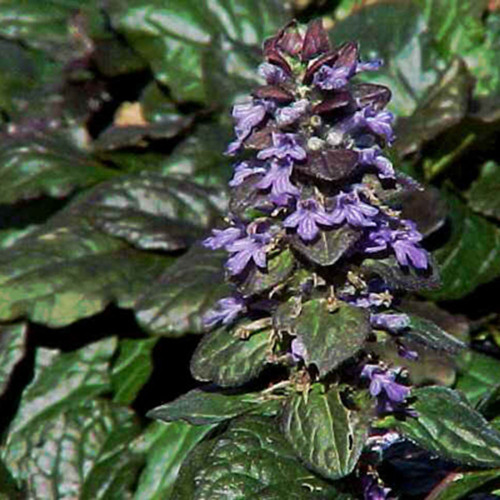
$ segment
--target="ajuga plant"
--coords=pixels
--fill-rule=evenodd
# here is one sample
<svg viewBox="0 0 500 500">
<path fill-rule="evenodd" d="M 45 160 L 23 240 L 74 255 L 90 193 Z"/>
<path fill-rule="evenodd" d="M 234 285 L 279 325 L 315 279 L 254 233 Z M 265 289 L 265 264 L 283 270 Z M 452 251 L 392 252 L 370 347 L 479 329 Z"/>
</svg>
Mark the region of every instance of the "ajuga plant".
<svg viewBox="0 0 500 500">
<path fill-rule="evenodd" d="M 359 80 L 358 73 L 376 71 L 383 61 L 361 61 L 357 43 L 349 41 L 333 48 L 320 20 L 305 26 L 292 22 L 264 44 L 264 61 L 258 70 L 264 82 L 244 101 L 232 107 L 236 136 L 225 153 L 235 158 L 230 205 L 224 224 L 203 241 L 204 248 L 224 253 L 226 277 L 230 292 L 203 317 L 207 331 L 192 358 L 191 369 L 195 379 L 212 383 L 152 412 L 152 416 L 166 420 L 184 419 L 198 425 L 214 424 L 217 428 L 197 447 L 179 475 L 176 498 L 338 498 L 345 497 L 385 498 L 390 495 L 376 472 L 385 448 L 403 436 L 450 460 L 478 466 L 499 465 L 500 437 L 458 394 L 444 387 L 412 388 L 411 366 L 418 364 L 419 352 L 434 348 L 449 356 L 463 347 L 462 343 L 429 320 L 410 313 L 404 295 L 440 285 L 433 257 L 421 246 L 422 236 L 414 222 L 401 216 L 402 195 L 422 189 L 418 183 L 395 169 L 389 149 L 395 139 L 392 114 L 385 109 L 392 96 L 389 88 Z M 490 438 L 489 449 L 463 451 L 464 440 L 483 444 Z"/>
</svg>

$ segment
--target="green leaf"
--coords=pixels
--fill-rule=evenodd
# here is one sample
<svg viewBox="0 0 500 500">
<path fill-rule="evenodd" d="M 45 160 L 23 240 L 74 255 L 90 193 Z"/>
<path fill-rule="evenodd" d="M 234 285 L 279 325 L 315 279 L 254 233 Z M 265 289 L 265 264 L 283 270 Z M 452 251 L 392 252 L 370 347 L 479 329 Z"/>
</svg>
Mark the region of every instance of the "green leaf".
<svg viewBox="0 0 500 500">
<path fill-rule="evenodd" d="M 237 393 L 230 391 L 223 392 L 212 387 L 193 390 L 171 402 L 149 411 L 148 417 L 168 422 L 182 420 L 194 425 L 216 424 L 250 412 L 257 412 L 262 415 L 268 415 L 276 412 L 280 408 L 278 400 L 267 400 L 258 393 Z"/>
<path fill-rule="evenodd" d="M 46 87 L 50 86 L 59 75 L 61 68 L 42 53 L 35 50 L 30 50 L 13 41 L 0 39 L 0 50 L 2 54 L 0 61 L 0 108 L 9 115 L 10 119 L 20 118 L 26 114 L 25 104 L 27 99 L 34 99 L 45 93 L 50 93 Z M 30 114 L 34 113 L 30 107 Z M 5 117 L 1 119 L 2 123 Z"/>
<path fill-rule="evenodd" d="M 500 166 L 496 163 L 491 161 L 486 163 L 482 167 L 480 177 L 473 183 L 468 194 L 469 204 L 473 210 L 487 216 L 500 220 Z"/>
<path fill-rule="evenodd" d="M 337 45 L 354 37 L 360 44 L 364 57 L 381 57 L 384 61 L 384 67 L 376 73 L 371 72 L 361 77 L 365 80 L 388 86 L 391 90 L 393 96 L 389 108 L 399 117 L 411 115 L 415 111 L 422 96 L 438 81 L 440 72 L 444 67 L 439 55 L 432 43 L 422 11 L 415 3 L 392 0 L 370 5 L 360 5 L 346 18 L 334 25 L 330 32 L 330 39 Z"/>
<path fill-rule="evenodd" d="M 115 498 L 121 498 L 129 496 L 135 483 L 137 473 L 143 461 L 129 450 L 130 443 L 138 434 L 140 430 L 133 412 L 127 409 L 113 406 L 107 401 L 96 400 L 85 404 L 74 412 L 79 414 L 74 429 L 81 428 L 94 418 L 93 427 L 85 437 L 86 441 L 80 441 L 79 445 L 82 449 L 86 444 L 95 447 L 95 441 L 101 441 L 100 446 L 90 470 L 85 474 L 80 496 L 84 500 Z M 106 432 L 105 439 L 99 439 L 98 432 Z M 89 412 L 85 416 L 85 409 L 89 408 Z M 72 463 L 76 457 L 72 456 Z M 88 463 L 89 458 L 85 457 Z"/>
<path fill-rule="evenodd" d="M 361 237 L 362 232 L 347 225 L 340 227 L 341 228 L 324 231 L 320 231 L 318 238 L 310 243 L 303 242 L 299 236 L 295 235 L 290 238 L 291 245 L 299 252 L 307 257 L 309 260 L 322 266 L 327 266 L 332 265 L 338 261 L 346 251 L 350 249 Z"/>
<path fill-rule="evenodd" d="M 390 416 L 383 425 L 388 427 L 393 428 L 425 449 L 446 459 L 471 466 L 488 467 L 500 467 L 500 434 L 476 411 L 469 405 L 465 398 L 458 393 L 448 388 L 435 386 L 416 389 L 411 392 L 416 398 L 415 402 L 410 406 L 418 413 L 418 417 L 408 417 L 404 420 L 397 420 Z"/>
<path fill-rule="evenodd" d="M 433 322 L 421 317 L 413 315 L 409 315 L 409 321 L 408 330 L 406 330 L 401 334 L 406 338 L 421 343 L 431 348 L 448 352 L 454 354 L 467 346 L 464 343 L 448 333 Z"/>
<path fill-rule="evenodd" d="M 214 190 L 204 188 L 183 178 L 167 177 L 154 173 L 148 172 L 133 176 L 123 176 L 116 180 L 98 186 L 86 199 L 86 216 L 95 227 L 110 235 L 121 239 L 141 249 L 171 251 L 183 249 L 200 237 L 220 216 L 219 208 L 225 204 Z"/>
<path fill-rule="evenodd" d="M 187 333 L 202 333 L 204 329 L 202 321 L 203 315 L 214 306 L 217 300 L 229 294 L 230 290 L 224 279 L 224 263 L 228 255 L 222 251 L 212 251 L 196 244 L 185 255 L 181 257 L 156 280 L 139 299 L 134 308 L 138 322 L 143 329 L 152 334 L 177 337 Z"/>
<path fill-rule="evenodd" d="M 73 32 L 77 27 L 77 20 L 74 13 L 79 13 L 81 17 L 80 24 L 85 19 L 86 29 L 86 35 L 97 36 L 103 36 L 104 24 L 104 18 L 100 9 L 99 1 L 92 0 L 83 4 L 78 0 L 49 0 L 43 4 L 35 0 L 26 0 L 21 3 L 10 0 L 4 0 L 0 6 L 0 35 L 4 38 L 20 41 L 29 46 L 46 51 L 57 59 L 66 61 L 77 56 L 79 51 L 81 55 L 85 54 L 85 45 L 84 40 L 79 41 L 81 45 L 68 43 Z"/>
<path fill-rule="evenodd" d="M 500 469 L 491 469 L 493 470 L 462 472 L 451 472 L 443 479 L 441 483 L 436 486 L 426 498 L 426 500 L 460 500 L 466 498 L 474 498 L 470 495 L 480 487 L 484 494 L 484 486 L 487 485 L 500 477 Z"/>
<path fill-rule="evenodd" d="M 2 456 L 16 480 L 26 482 L 29 498 L 46 499 L 48 492 L 52 492 L 48 498 L 60 498 L 65 495 L 86 499 L 123 497 L 130 488 L 139 463 L 127 450 L 129 440 L 137 434 L 138 427 L 130 411 L 115 406 L 106 401 L 93 399 L 98 395 L 108 392 L 111 388 L 109 373 L 109 362 L 116 347 L 116 339 L 110 338 L 89 345 L 76 351 L 65 353 L 41 348 L 37 351 L 35 363 L 35 377 L 23 393 L 18 413 L 9 428 Z"/>
<path fill-rule="evenodd" d="M 241 292 L 245 295 L 249 295 L 258 294 L 268 290 L 284 282 L 291 274 L 295 266 L 295 259 L 292 253 L 288 248 L 278 254 L 269 258 L 267 264 L 266 270 L 262 270 L 257 268 L 251 270 L 246 278 L 238 287 Z"/>
<path fill-rule="evenodd" d="M 482 284 L 489 282 L 500 275 L 500 230 L 494 225 L 482 217 L 475 214 L 454 196 L 448 194 L 447 199 L 450 210 L 451 226 L 451 236 L 445 245 L 433 253 L 440 265 L 442 285 L 439 289 L 425 294 L 433 300 L 452 300 L 462 298 Z"/>
<path fill-rule="evenodd" d="M 23 323 L 8 325 L 0 325 L 0 395 L 4 393 L 7 388 L 14 370 L 18 363 L 23 359 L 26 350 L 27 334 L 27 324 Z"/>
<path fill-rule="evenodd" d="M 169 120 L 174 115 L 178 114 L 175 104 L 154 80 L 146 86 L 141 95 L 140 102 L 142 112 L 146 121 L 154 124 L 158 123 L 162 123 Z"/>
<path fill-rule="evenodd" d="M 236 335 L 234 331 L 229 331 L 224 327 L 204 335 L 191 360 L 191 372 L 194 378 L 201 381 L 211 381 L 222 387 L 240 386 L 248 382 L 260 374 L 268 362 L 268 358 L 271 351 L 270 329 L 252 334 L 248 339 L 243 339 Z"/>
<path fill-rule="evenodd" d="M 51 135 L 45 134 L 38 137 L 3 139 L 0 148 L 0 172 L 3 181 L 0 190 L 0 203 L 7 204 L 26 199 L 34 198 L 45 195 L 57 198 L 62 198 L 67 196 L 76 189 L 89 186 L 114 177 L 117 173 L 93 159 L 61 135 L 55 134 Z"/>
<path fill-rule="evenodd" d="M 258 417 L 243 417 L 232 422 L 224 433 L 202 443 L 194 451 L 181 469 L 172 498 L 176 500 L 187 498 L 198 500 L 213 498 L 256 498 L 267 500 L 282 498 L 297 500 L 320 498 L 349 498 L 324 481 L 315 476 L 298 461 L 292 448 L 277 430 L 274 419 Z"/>
<path fill-rule="evenodd" d="M 459 373 L 457 378 L 456 389 L 460 390 L 467 398 L 472 406 L 477 407 L 486 401 L 500 389 L 500 361 L 480 353 L 473 351 L 468 351 L 462 354 L 459 364 Z"/>
<path fill-rule="evenodd" d="M 385 280 L 389 285 L 396 289 L 402 290 L 413 291 L 426 290 L 438 288 L 440 284 L 440 278 L 437 265 L 431 257 L 430 262 L 429 270 L 417 270 L 410 266 L 406 268 L 401 266 L 393 255 L 383 259 L 364 259 L 360 269 L 363 274 L 368 277 L 374 274 L 379 276 Z"/>
<path fill-rule="evenodd" d="M 189 136 L 174 149 L 172 153 L 165 159 L 162 171 L 166 173 L 181 173 L 204 185 L 216 185 L 221 189 L 226 189 L 226 185 L 232 173 L 231 160 L 222 155 L 231 139 L 233 132 L 232 128 L 220 120 L 198 125 Z"/>
<path fill-rule="evenodd" d="M 416 153 L 423 144 L 435 138 L 442 132 L 461 121 L 468 109 L 472 84 L 471 78 L 462 59 L 456 58 L 450 64 L 433 87 L 429 89 L 412 115 L 399 121 L 397 129 L 398 139 L 395 144 L 397 151 L 402 155 Z"/>
<path fill-rule="evenodd" d="M 19 500 L 23 499 L 22 493 L 18 489 L 14 480 L 14 479 L 3 462 L 0 461 L 0 500 Z"/>
<path fill-rule="evenodd" d="M 85 217 L 87 206 L 83 198 L 77 200 L 40 227 L 14 243 L 11 247 L 0 251 L 0 320 L 9 321 L 22 316 L 28 316 L 32 321 L 54 327 L 67 325 L 77 320 L 101 312 L 110 302 L 116 302 L 123 307 L 130 307 L 144 289 L 170 262 L 170 258 L 138 251 L 119 240 L 103 234 L 90 226 Z"/>
<path fill-rule="evenodd" d="M 401 218 L 415 221 L 418 231 L 425 237 L 440 229 L 444 225 L 447 215 L 447 207 L 445 202 L 442 198 L 438 189 L 428 185 L 423 191 L 417 190 L 399 193 L 389 199 L 388 203 L 401 209 Z"/>
<path fill-rule="evenodd" d="M 365 443 L 369 428 L 369 419 L 360 411 L 348 410 L 342 402 L 339 388 L 332 387 L 327 392 L 321 385 L 315 384 L 308 393 L 294 395 L 289 398 L 285 406 L 282 419 L 282 428 L 286 437 L 299 457 L 313 470 L 319 474 L 330 479 L 337 479 L 348 475 L 355 467 Z"/>
<path fill-rule="evenodd" d="M 48 498 L 60 498 L 67 495 L 85 500 L 124 497 L 130 492 L 140 462 L 127 451 L 128 442 L 138 433 L 138 425 L 134 422 L 132 412 L 121 408 L 114 408 L 108 401 L 88 400 L 77 404 L 60 412 L 55 412 L 47 418 L 31 425 L 21 434 L 9 436 L 4 457 L 16 479 L 25 482 L 29 498 L 44 500 Z"/>
<path fill-rule="evenodd" d="M 191 451 L 213 427 L 212 425 L 192 426 L 185 422 L 178 422 L 169 423 L 154 422 L 147 427 L 143 434 L 132 443 L 133 452 L 146 455 L 146 465 L 139 477 L 137 488 L 134 494 L 135 500 L 163 500 L 171 497 L 173 486 L 177 478 L 179 470 Z"/>
<path fill-rule="evenodd" d="M 500 75 L 498 68 L 498 49 L 500 41 L 497 28 L 499 16 L 493 12 L 488 15 L 484 23 L 483 18 L 488 6 L 488 0 L 463 1 L 459 0 L 415 0 L 422 8 L 428 28 L 440 51 L 443 56 L 458 54 L 463 57 L 476 80 L 476 94 L 485 95 L 499 89 Z"/>
<path fill-rule="evenodd" d="M 161 122 L 148 125 L 111 125 L 102 132 L 92 145 L 95 151 L 105 151 L 142 146 L 146 140 L 164 140 L 171 139 L 179 135 L 187 129 L 192 124 L 192 118 L 176 114 L 172 114 Z"/>
<path fill-rule="evenodd" d="M 203 102 L 226 101 L 249 80 L 255 82 L 256 76 L 251 71 L 251 67 L 258 64 L 255 55 L 258 46 L 284 22 L 283 6 L 277 1 L 251 0 L 238 1 L 226 0 L 205 4 L 191 0 L 166 3 L 159 0 L 135 0 L 131 1 L 115 0 L 110 6 L 111 20 L 114 28 L 125 37 L 135 50 L 149 62 L 156 79 L 171 89 L 174 99 Z"/>
<path fill-rule="evenodd" d="M 6 229 L 0 230 L 0 249 L 8 248 L 12 246 L 19 240 L 31 232 L 35 230 L 38 226 L 33 224 L 26 227 L 22 229 Z"/>
<path fill-rule="evenodd" d="M 111 381 L 114 393 L 113 402 L 121 404 L 129 404 L 133 402 L 137 395 L 149 378 L 153 369 L 152 351 L 156 344 L 158 339 L 122 339 L 119 343 L 119 356 L 113 364 L 111 374 Z"/>
<path fill-rule="evenodd" d="M 306 364 L 316 364 L 321 377 L 358 352 L 363 346 L 371 328 L 367 311 L 363 309 L 346 304 L 342 304 L 333 312 L 329 312 L 327 301 L 323 299 L 314 299 L 303 304 L 300 314 L 294 323 L 294 332 L 303 343 L 306 349 L 304 357 Z"/>
<path fill-rule="evenodd" d="M 10 426 L 8 442 L 18 439 L 24 434 L 28 435 L 30 426 L 35 426 L 50 418 L 55 414 L 73 406 L 82 401 L 90 399 L 111 389 L 108 365 L 111 358 L 116 349 L 117 343 L 116 338 L 109 338 L 91 344 L 81 349 L 68 353 L 64 353 L 54 350 L 39 348 L 36 353 L 35 366 L 35 377 L 23 394 L 20 406 L 16 417 Z"/>
</svg>

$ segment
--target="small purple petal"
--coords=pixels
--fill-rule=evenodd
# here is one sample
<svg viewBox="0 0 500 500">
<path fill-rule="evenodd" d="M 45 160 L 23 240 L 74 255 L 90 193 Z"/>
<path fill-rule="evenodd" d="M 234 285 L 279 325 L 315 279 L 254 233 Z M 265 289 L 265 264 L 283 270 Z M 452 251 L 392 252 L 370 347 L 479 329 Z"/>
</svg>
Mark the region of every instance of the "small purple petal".
<svg viewBox="0 0 500 500">
<path fill-rule="evenodd" d="M 272 139 L 273 145 L 259 152 L 256 158 L 263 159 L 267 159 L 273 157 L 284 159 L 288 157 L 300 161 L 306 158 L 306 152 L 299 144 L 297 135 L 289 133 L 282 133 L 272 132 Z"/>
<path fill-rule="evenodd" d="M 361 377 L 370 378 L 370 394 L 373 396 L 383 397 L 382 391 L 384 392 L 390 403 L 402 403 L 410 393 L 410 388 L 396 382 L 395 379 L 398 372 L 395 370 L 387 370 L 377 365 L 365 365 L 361 373 Z"/>
<path fill-rule="evenodd" d="M 379 485 L 377 481 L 373 477 L 369 476 L 365 476 L 363 479 L 363 486 L 364 500 L 386 500 L 389 492 L 391 488 L 386 488 Z"/>
<path fill-rule="evenodd" d="M 259 189 L 267 189 L 271 187 L 271 192 L 274 199 L 280 199 L 284 195 L 298 196 L 300 194 L 300 190 L 290 182 L 290 177 L 293 169 L 293 165 L 291 161 L 283 162 L 273 161 L 268 171 L 262 180 L 255 185 Z"/>
<path fill-rule="evenodd" d="M 293 358 L 295 362 L 297 362 L 306 358 L 307 356 L 307 351 L 305 346 L 300 337 L 297 337 L 292 340 L 291 345 L 291 353 Z"/>
<path fill-rule="evenodd" d="M 204 315 L 202 320 L 205 327 L 210 328 L 219 323 L 226 325 L 230 324 L 242 313 L 247 309 L 244 301 L 240 296 L 235 296 L 224 298 L 218 301 L 215 307 Z"/>
<path fill-rule="evenodd" d="M 398 348 L 398 355 L 403 358 L 406 359 L 413 361 L 418 359 L 419 357 L 418 352 L 413 350 L 408 349 L 407 347 L 399 343 Z"/>
<path fill-rule="evenodd" d="M 280 108 L 276 113 L 276 120 L 279 126 L 282 127 L 290 125 L 294 123 L 303 116 L 307 109 L 309 105 L 309 101 L 306 99 L 301 99 L 286 107 Z"/>
<path fill-rule="evenodd" d="M 382 382 L 379 377 L 374 377 L 371 381 L 369 391 L 370 389 L 370 394 L 375 397 L 379 395 L 382 390 L 383 387 Z"/>
<path fill-rule="evenodd" d="M 358 62 L 356 68 L 356 73 L 362 72 L 365 71 L 376 71 L 380 69 L 383 65 L 384 64 L 382 59 L 375 59 L 377 60 L 373 60 L 362 62 Z"/>
<path fill-rule="evenodd" d="M 259 66 L 258 71 L 259 75 L 266 80 L 267 83 L 271 85 L 275 85 L 286 81 L 287 77 L 283 69 L 277 66 L 267 62 L 264 62 Z"/>
<path fill-rule="evenodd" d="M 266 172 L 265 168 L 262 167 L 252 166 L 248 162 L 244 161 L 239 163 L 235 166 L 234 173 L 233 177 L 229 183 L 229 186 L 234 187 L 239 185 L 248 177 L 252 175 Z"/>
<path fill-rule="evenodd" d="M 370 321 L 372 326 L 383 329 L 393 332 L 398 332 L 403 329 L 409 327 L 409 318 L 407 314 L 401 313 L 379 313 L 377 314 L 372 314 L 370 317 Z"/>
<path fill-rule="evenodd" d="M 336 206 L 331 215 L 331 219 L 334 223 L 339 224 L 346 222 L 351 225 L 357 227 L 365 227 L 376 226 L 376 224 L 371 218 L 378 214 L 379 210 L 376 208 L 363 202 L 359 199 L 359 195 L 355 192 L 349 193 L 340 193 L 336 198 Z"/>
<path fill-rule="evenodd" d="M 375 147 L 363 149 L 358 151 L 359 155 L 358 160 L 361 165 L 371 165 L 375 166 L 378 170 L 378 174 L 381 179 L 389 178 L 394 180 L 395 176 L 395 173 L 393 165 L 391 161 L 387 158 L 382 155 L 382 151 L 379 147 L 375 146 Z"/>
<path fill-rule="evenodd" d="M 250 261 L 252 257 L 252 252 L 248 250 L 240 250 L 228 259 L 226 266 L 229 271 L 231 275 L 238 275 L 243 271 Z"/>
<path fill-rule="evenodd" d="M 369 241 L 365 248 L 366 253 L 373 253 L 384 250 L 390 247 L 394 250 L 397 259 L 400 264 L 404 266 L 412 265 L 418 269 L 427 269 L 429 261 L 427 252 L 416 244 L 421 241 L 422 236 L 415 228 L 414 222 L 402 220 L 403 229 L 390 230 L 387 226 L 383 226 L 369 234 Z"/>
<path fill-rule="evenodd" d="M 384 385 L 384 389 L 388 397 L 392 402 L 399 403 L 403 402 L 407 398 L 410 393 L 410 388 L 395 382 L 389 382 Z"/>
<path fill-rule="evenodd" d="M 290 215 L 284 220 L 283 225 L 288 228 L 297 228 L 297 232 L 303 241 L 312 241 L 317 235 L 319 231 L 318 224 L 329 226 L 334 225 L 329 215 L 319 203 L 315 199 L 311 198 L 309 199 L 299 201 L 296 211 Z"/>
<path fill-rule="evenodd" d="M 216 229 L 212 229 L 212 236 L 205 239 L 202 243 L 204 247 L 214 250 L 226 247 L 227 245 L 231 244 L 235 241 L 241 236 L 242 232 L 240 228 L 234 227 L 230 227 L 222 230 Z"/>
<path fill-rule="evenodd" d="M 237 275 L 241 273 L 252 260 L 258 266 L 264 268 L 266 267 L 266 247 L 271 239 L 270 235 L 266 233 L 254 233 L 235 241 L 225 247 L 227 251 L 233 254 L 225 264 L 231 275 Z"/>
<path fill-rule="evenodd" d="M 314 74 L 313 80 L 313 84 L 324 90 L 335 90 L 346 86 L 350 77 L 352 74 L 352 68 L 344 66 L 332 67 L 324 65 Z"/>
</svg>

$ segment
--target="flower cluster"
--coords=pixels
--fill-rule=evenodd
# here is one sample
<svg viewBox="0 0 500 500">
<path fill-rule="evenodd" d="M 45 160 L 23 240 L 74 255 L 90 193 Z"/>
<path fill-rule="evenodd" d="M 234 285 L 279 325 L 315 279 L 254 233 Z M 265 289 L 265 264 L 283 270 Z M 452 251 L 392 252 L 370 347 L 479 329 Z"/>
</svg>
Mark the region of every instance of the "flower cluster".
<svg viewBox="0 0 500 500">
<path fill-rule="evenodd" d="M 383 204 L 376 191 L 363 183 L 363 175 L 376 175 L 381 183 L 397 183 L 396 174 L 390 160 L 383 153 L 383 148 L 394 141 L 393 115 L 384 109 L 390 98 L 390 91 L 383 86 L 363 83 L 354 84 L 350 81 L 358 72 L 378 70 L 382 61 L 360 62 L 357 44 L 349 42 L 333 50 L 319 23 L 311 23 L 304 35 L 293 22 L 265 44 L 264 53 L 267 60 L 258 68 L 265 81 L 248 100 L 233 107 L 236 140 L 229 145 L 226 154 L 245 153 L 245 159 L 236 163 L 230 186 L 236 189 L 243 186 L 259 193 L 254 209 L 261 211 L 257 219 L 246 219 L 235 213 L 230 214 L 230 227 L 215 231 L 203 244 L 211 249 L 224 248 L 229 254 L 226 266 L 229 274 L 237 281 L 255 269 L 266 270 L 267 256 L 274 246 L 273 240 L 290 241 L 295 234 L 304 244 L 313 246 L 322 233 L 330 233 L 346 227 L 361 232 L 356 244 L 350 249 L 352 253 L 382 256 L 393 253 L 400 266 L 425 270 L 429 264 L 427 252 L 418 245 L 422 238 L 412 221 L 401 219 L 396 211 Z M 243 299 L 239 296 L 221 300 L 214 312 L 207 314 L 206 323 L 210 326 L 220 322 L 226 325 L 246 310 Z M 375 312 L 371 320 L 376 327 L 393 331 L 405 327 L 403 315 L 384 316 Z M 361 307 L 377 308 L 381 305 L 357 295 L 356 302 Z"/>
<path fill-rule="evenodd" d="M 401 187 L 400 179 L 385 149 L 395 141 L 392 114 L 385 109 L 391 97 L 389 89 L 380 85 L 356 82 L 356 74 L 379 69 L 381 61 L 360 61 L 358 44 L 349 41 L 333 49 L 320 22 L 311 22 L 306 29 L 292 22 L 264 44 L 265 61 L 258 69 L 263 82 L 245 101 L 233 106 L 235 140 L 227 148 L 226 155 L 242 157 L 234 164 L 234 174 L 229 184 L 233 191 L 227 228 L 215 230 L 203 243 L 210 249 L 224 249 L 228 254 L 226 265 L 227 275 L 235 290 L 234 295 L 223 299 L 204 317 L 207 327 L 232 324 L 240 315 L 252 315 L 256 301 L 262 303 L 262 287 L 254 291 L 247 284 L 261 274 L 272 280 L 269 261 L 291 251 L 295 258 L 293 269 L 285 276 L 283 272 L 266 299 L 278 289 L 284 290 L 278 300 L 268 301 L 267 314 L 273 315 L 280 300 L 290 299 L 287 286 L 297 268 L 326 276 L 322 282 L 331 300 L 365 310 L 372 328 L 396 337 L 408 327 L 408 316 L 393 309 L 397 303 L 397 289 L 387 282 L 383 273 L 358 272 L 365 260 L 382 261 L 403 274 L 426 273 L 431 265 L 428 253 L 420 245 L 422 237 L 412 221 L 401 218 L 399 213 L 388 201 Z M 397 371 L 383 368 L 377 364 L 366 364 L 360 373 L 370 381 L 370 393 L 377 398 L 382 409 L 388 411 L 403 403 L 409 394 L 409 388 L 397 382 Z M 299 364 L 307 360 L 307 347 L 290 329 L 287 349 L 292 363 Z M 413 358 L 417 355 L 399 343 L 401 356 Z M 310 298 L 310 289 L 302 284 L 301 301 Z M 337 266 L 337 275 L 332 279 L 331 266 Z"/>
</svg>

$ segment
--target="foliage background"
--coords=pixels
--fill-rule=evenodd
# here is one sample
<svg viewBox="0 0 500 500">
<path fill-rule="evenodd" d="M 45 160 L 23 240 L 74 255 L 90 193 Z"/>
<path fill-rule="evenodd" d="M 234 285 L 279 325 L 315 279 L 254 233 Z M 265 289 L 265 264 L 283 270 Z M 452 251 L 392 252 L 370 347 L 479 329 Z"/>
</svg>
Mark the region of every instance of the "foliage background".
<svg viewBox="0 0 500 500">
<path fill-rule="evenodd" d="M 497 145 L 500 138 L 500 5 L 494 0 L 297 1 L 293 4 L 276 0 L 92 0 L 26 1 L 0 0 L 0 394 L 2 445 L 0 469 L 0 498 L 168 498 L 179 468 L 189 451 L 211 428 L 180 422 L 161 424 L 145 417 L 147 411 L 197 386 L 189 372 L 189 359 L 201 332 L 200 315 L 224 292 L 220 262 L 189 260 L 189 254 L 171 268 L 225 211 L 231 164 L 221 153 L 231 137 L 230 105 L 256 84 L 261 42 L 294 15 L 304 21 L 323 15 L 334 43 L 357 38 L 365 57 L 382 56 L 387 64 L 375 78 L 393 90 L 392 110 L 399 116 L 394 159 L 404 171 L 431 185 L 420 203 L 408 208 L 428 229 L 427 248 L 436 250 L 444 285 L 417 305 L 452 334 L 470 343 L 471 349 L 457 361 L 429 355 L 421 362 L 421 381 L 459 388 L 492 421 L 499 415 L 500 387 L 500 279 L 500 159 Z M 401 483 L 391 484 L 409 498 L 421 498 L 442 477 L 429 474 L 435 465 L 417 449 L 395 450 L 384 466 Z M 500 469 L 476 473 L 457 495 L 463 495 L 480 487 L 492 491 L 500 486 Z"/>
</svg>

